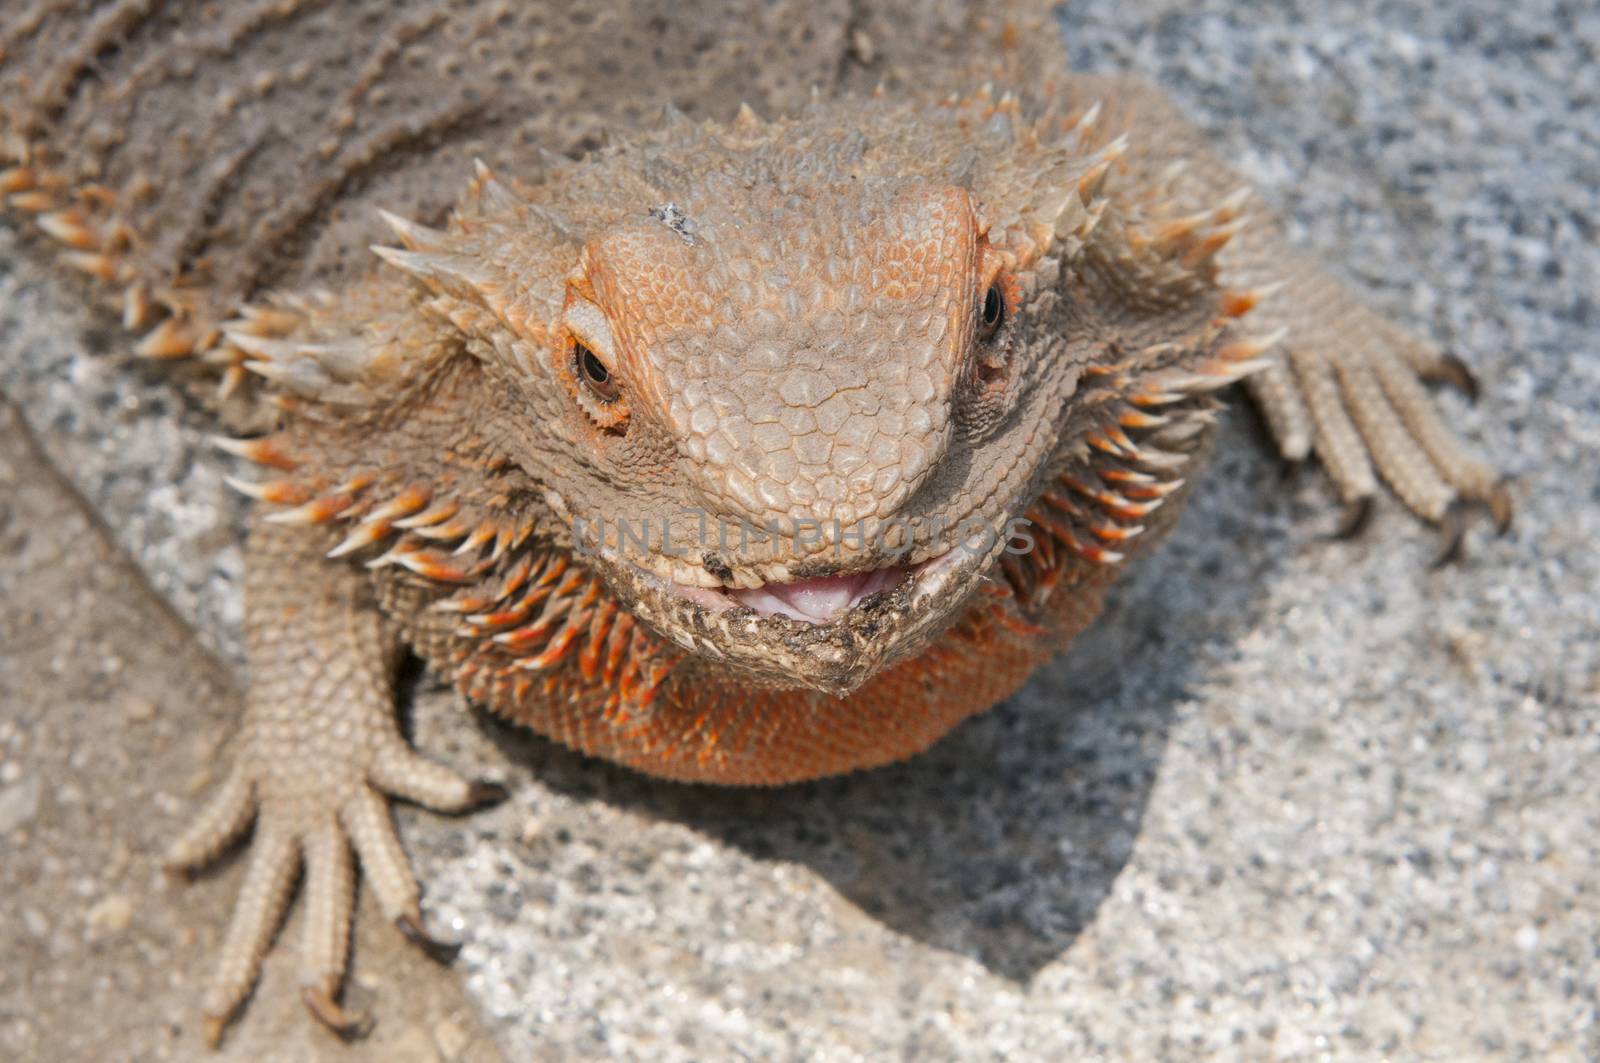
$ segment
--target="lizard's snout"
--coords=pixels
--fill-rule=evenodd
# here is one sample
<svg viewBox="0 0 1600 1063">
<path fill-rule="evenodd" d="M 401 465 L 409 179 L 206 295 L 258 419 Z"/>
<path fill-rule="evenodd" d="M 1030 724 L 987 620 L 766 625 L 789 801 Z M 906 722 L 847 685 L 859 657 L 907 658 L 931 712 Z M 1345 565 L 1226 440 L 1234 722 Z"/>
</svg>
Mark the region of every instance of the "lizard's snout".
<svg viewBox="0 0 1600 1063">
<path fill-rule="evenodd" d="M 931 373 L 902 369 L 878 380 L 864 379 L 860 352 L 854 352 L 843 372 L 795 363 L 771 373 L 754 374 L 710 397 L 702 409 L 691 412 L 682 447 L 686 476 L 705 508 L 719 519 L 763 529 L 774 528 L 791 542 L 796 560 L 827 549 L 860 558 L 874 553 L 874 544 L 903 537 L 910 529 L 895 532 L 890 528 L 945 455 L 949 441 L 947 403 Z M 739 558 L 726 558 L 736 568 Z"/>
</svg>

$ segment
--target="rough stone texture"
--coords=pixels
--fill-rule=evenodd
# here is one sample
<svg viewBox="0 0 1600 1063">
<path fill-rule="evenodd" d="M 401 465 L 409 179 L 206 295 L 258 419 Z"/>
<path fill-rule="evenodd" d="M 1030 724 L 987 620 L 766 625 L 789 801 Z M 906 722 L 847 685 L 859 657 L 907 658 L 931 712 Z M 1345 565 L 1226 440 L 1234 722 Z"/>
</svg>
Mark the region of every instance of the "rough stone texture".
<svg viewBox="0 0 1600 1063">
<path fill-rule="evenodd" d="M 222 482 L 231 462 L 206 442 L 217 426 L 161 368 L 137 359 L 118 323 L 83 306 L 78 285 L 41 282 L 36 263 L 21 261 L 18 235 L 0 219 L 0 391 L 19 405 L 49 454 L 102 516 L 117 543 L 137 560 L 153 585 L 197 631 L 203 644 L 214 653 L 241 665 L 243 547 L 239 532 L 248 504 Z"/>
<path fill-rule="evenodd" d="M 1288 214 L 1294 232 L 1391 313 L 1461 353 L 1487 385 L 1479 408 L 1447 396 L 1446 409 L 1517 480 L 1518 530 L 1502 542 L 1477 529 L 1465 565 L 1429 573 L 1430 536 L 1391 506 L 1359 543 L 1323 542 L 1336 514 L 1318 474 L 1302 472 L 1287 488 L 1240 416 L 1173 542 L 1129 583 L 1101 627 L 1012 701 L 903 767 L 770 793 L 708 791 L 647 781 L 462 713 L 453 697 L 424 684 L 414 710 L 421 747 L 515 783 L 512 802 L 464 822 L 418 814 L 402 820 L 437 923 L 468 942 L 458 969 L 510 1058 L 1035 1058 L 1191 1056 L 1583 1059 L 1599 1056 L 1600 784 L 1590 767 L 1600 752 L 1600 478 L 1600 341 L 1596 337 L 1600 212 L 1600 12 L 1585 4 L 1081 2 L 1064 14 L 1067 46 L 1080 67 L 1137 70 L 1159 79 Z M 114 334 L 76 310 L 71 294 L 21 264 L 0 280 L 0 382 L 156 585 L 224 656 L 236 648 L 234 514 L 200 438 L 206 426 L 152 373 L 124 366 Z M 0 760 L 0 809 L 26 875 L 48 866 L 49 849 L 18 841 L 76 777 L 66 757 L 105 758 L 103 775 L 132 770 L 124 728 L 86 725 L 53 727 Z M 144 1015 L 133 954 L 4 949 L 0 1022 L 16 1023 L 15 986 L 31 975 L 98 990 L 106 1008 Z M 128 652 L 122 678 L 58 689 L 111 712 L 129 688 L 157 700 L 180 673 L 177 654 Z M 218 931 L 232 875 L 179 897 L 203 942 Z M 82 844 L 151 846 L 178 813 L 162 805 Z M 38 915 L 114 928 L 125 914 L 94 890 Z M 356 971 L 387 978 L 390 931 L 360 925 Z M 33 997 L 34 1026 L 77 1021 L 60 998 Z M 0 564 L 8 604 L 33 563 L 7 549 Z M 177 921 L 151 924 L 152 948 L 174 952 Z M 137 880 L 121 887 L 142 926 L 147 903 Z M 0 727 L 31 720 L 8 690 Z M 240 1035 L 268 1024 L 260 993 Z M 191 982 L 204 958 L 196 947 L 178 965 Z M 206 760 L 191 752 L 171 773 L 182 779 Z"/>
<path fill-rule="evenodd" d="M 237 861 L 193 888 L 168 879 L 157 865 L 173 824 L 199 793 L 216 783 L 217 752 L 238 708 L 231 675 L 207 654 L 131 563 L 109 543 L 93 513 L 38 453 L 11 407 L 0 405 L 0 598 L 0 848 L 0 1059 L 47 1061 L 148 1061 L 199 1057 L 196 1003 L 206 962 L 217 947 L 242 867 Z M 270 965 L 255 1002 L 255 1021 L 231 1038 L 219 1059 L 298 1062 L 327 1054 L 350 1060 L 489 1063 L 500 1058 L 453 976 L 409 947 L 369 909 L 357 931 L 364 974 L 349 990 L 356 1007 L 383 1008 L 388 1021 L 354 1052 L 342 1051 L 330 1033 L 305 1021 L 290 961 Z M 294 942 L 296 919 L 284 934 Z"/>
</svg>

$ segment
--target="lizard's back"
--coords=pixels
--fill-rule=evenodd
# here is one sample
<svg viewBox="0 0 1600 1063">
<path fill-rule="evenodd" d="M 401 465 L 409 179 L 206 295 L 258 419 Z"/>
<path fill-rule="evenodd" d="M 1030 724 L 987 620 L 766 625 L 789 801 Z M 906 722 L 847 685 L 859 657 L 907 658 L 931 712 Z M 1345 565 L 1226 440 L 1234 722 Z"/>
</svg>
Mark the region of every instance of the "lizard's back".
<svg viewBox="0 0 1600 1063">
<path fill-rule="evenodd" d="M 177 315 L 153 353 L 184 354 L 243 301 L 264 290 L 331 284 L 373 265 L 365 247 L 382 236 L 375 207 L 427 220 L 441 217 L 459 193 L 475 156 L 510 174 L 538 177 L 541 151 L 573 155 L 601 146 L 608 134 L 652 123 L 669 102 L 695 117 L 727 118 L 744 101 L 765 114 L 790 110 L 812 94 L 906 82 L 932 92 L 988 71 L 1049 71 L 1059 60 L 1042 6 L 888 3 L 855 18 L 844 1 L 603 4 L 493 0 L 259 0 L 229 4 L 146 0 L 40 0 L 0 13 L 0 159 L 18 163 L 5 178 L 13 205 L 51 220 L 50 229 L 74 251 L 73 263 L 124 293 L 131 324 Z"/>
</svg>

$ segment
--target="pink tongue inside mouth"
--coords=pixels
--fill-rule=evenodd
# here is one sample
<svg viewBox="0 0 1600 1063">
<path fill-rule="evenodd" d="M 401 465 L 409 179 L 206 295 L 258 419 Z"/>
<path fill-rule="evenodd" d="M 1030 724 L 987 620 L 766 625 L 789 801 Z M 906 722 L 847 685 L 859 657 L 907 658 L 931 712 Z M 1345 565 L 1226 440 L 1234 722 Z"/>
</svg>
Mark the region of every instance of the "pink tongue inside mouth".
<svg viewBox="0 0 1600 1063">
<path fill-rule="evenodd" d="M 869 596 L 893 586 L 903 579 L 907 570 L 901 566 L 841 576 L 818 577 L 786 583 L 770 583 L 758 588 L 744 589 L 729 589 L 725 592 L 738 602 L 762 615 L 780 615 L 817 624 L 829 623 Z"/>
</svg>

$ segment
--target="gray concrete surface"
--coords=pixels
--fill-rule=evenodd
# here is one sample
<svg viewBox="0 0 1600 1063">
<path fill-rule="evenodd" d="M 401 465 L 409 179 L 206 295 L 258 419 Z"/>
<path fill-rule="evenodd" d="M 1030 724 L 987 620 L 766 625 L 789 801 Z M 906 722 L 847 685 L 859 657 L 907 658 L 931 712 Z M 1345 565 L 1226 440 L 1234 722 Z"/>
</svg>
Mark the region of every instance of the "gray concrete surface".
<svg viewBox="0 0 1600 1063">
<path fill-rule="evenodd" d="M 1241 416 L 1173 542 L 1125 587 L 1101 626 L 1017 697 L 904 767 L 770 793 L 717 792 L 650 782 L 483 720 L 425 681 L 415 694 L 414 733 L 423 749 L 514 784 L 511 802 L 465 821 L 406 813 L 401 822 L 439 927 L 467 942 L 456 971 L 508 1059 L 1516 1058 L 1598 1059 L 1600 754 L 1600 338 L 1596 334 L 1600 268 L 1600 12 L 1580 4 L 1078 2 L 1063 15 L 1066 46 L 1082 67 L 1138 70 L 1160 80 L 1286 212 L 1294 232 L 1395 316 L 1458 351 L 1486 382 L 1481 405 L 1441 399 L 1451 418 L 1517 479 L 1518 529 L 1502 542 L 1477 529 L 1465 565 L 1429 573 L 1430 536 L 1391 506 L 1359 543 L 1325 542 L 1337 514 L 1314 471 L 1284 482 Z M 199 439 L 206 426 L 53 283 L 16 263 L 0 279 L 0 384 L 153 583 L 223 659 L 237 654 L 235 512 Z M 133 742 L 119 726 L 23 726 L 8 695 L 0 722 L 0 844 L 7 853 L 0 888 L 51 866 L 25 821 L 50 811 L 64 786 L 114 786 Z M 75 1021 L 64 1001 L 96 1000 L 106 1024 L 146 1012 L 131 952 L 6 952 L 0 968 L 0 1030 Z M 111 712 L 131 679 L 74 684 L 35 669 L 34 697 Z M 179 895 L 203 941 L 213 934 L 232 882 L 224 875 Z M 129 653 L 124 666 L 152 692 L 183 688 L 178 654 Z M 155 805 L 125 842 L 136 867 L 178 817 L 177 801 Z M 357 971 L 388 979 L 386 928 L 359 929 Z M 10 549 L 0 556 L 8 604 L 35 573 Z M 93 890 L 40 914 L 53 928 L 105 899 Z M 180 924 L 155 920 L 140 939 L 176 954 Z M 77 988 L 75 996 L 17 995 L 44 977 Z M 204 956 L 185 948 L 175 976 L 193 982 Z M 240 1034 L 271 1023 L 264 989 Z M 71 769 L 70 757 L 108 757 L 106 774 Z M 146 910 L 139 875 L 114 887 Z M 170 776 L 189 777 L 206 759 L 192 750 Z M 28 658 L 5 642 L 0 671 Z M 111 831 L 82 843 L 116 852 Z"/>
</svg>

